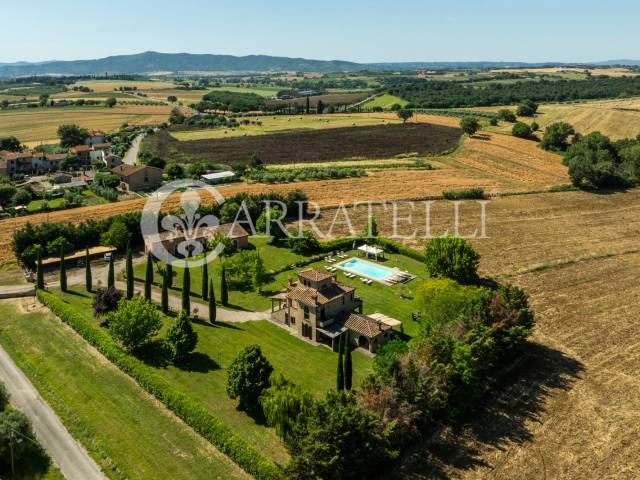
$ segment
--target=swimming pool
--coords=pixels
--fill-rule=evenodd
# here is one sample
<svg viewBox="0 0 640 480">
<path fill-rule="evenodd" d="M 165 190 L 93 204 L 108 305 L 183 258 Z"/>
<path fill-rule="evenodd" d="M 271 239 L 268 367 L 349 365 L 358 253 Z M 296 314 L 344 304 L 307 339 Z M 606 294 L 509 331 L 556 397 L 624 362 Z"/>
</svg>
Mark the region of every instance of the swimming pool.
<svg viewBox="0 0 640 480">
<path fill-rule="evenodd" d="M 396 274 L 396 270 L 376 264 L 372 262 L 356 258 L 352 258 L 336 265 L 337 268 L 348 272 L 374 280 L 380 282 L 384 282 L 388 279 Z"/>
</svg>

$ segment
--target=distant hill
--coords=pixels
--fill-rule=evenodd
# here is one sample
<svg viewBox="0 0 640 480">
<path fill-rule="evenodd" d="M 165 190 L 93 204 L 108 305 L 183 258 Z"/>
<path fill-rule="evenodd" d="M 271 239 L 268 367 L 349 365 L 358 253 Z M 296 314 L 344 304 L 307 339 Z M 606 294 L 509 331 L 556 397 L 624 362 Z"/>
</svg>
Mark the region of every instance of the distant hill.
<svg viewBox="0 0 640 480">
<path fill-rule="evenodd" d="M 182 73 L 189 72 L 277 72 L 292 71 L 315 72 L 349 72 L 367 70 L 374 71 L 397 70 L 430 69 L 436 70 L 458 68 L 488 68 L 558 66 L 568 66 L 576 64 L 507 62 L 480 61 L 466 62 L 418 62 L 360 63 L 338 60 L 319 60 L 259 55 L 239 56 L 225 55 L 176 53 L 162 53 L 151 51 L 137 54 L 112 56 L 99 59 L 88 60 L 0 63 L 0 77 L 16 77 L 36 75 L 88 75 L 119 74 L 146 74 L 158 72 Z M 640 61 L 628 60 L 614 60 L 603 62 L 596 62 L 591 65 L 640 65 Z"/>
<path fill-rule="evenodd" d="M 328 61 L 258 55 L 241 56 L 179 53 L 175 54 L 152 52 L 146 52 L 138 54 L 113 56 L 92 60 L 58 61 L 31 63 L 0 64 L 0 76 L 7 77 L 38 75 L 80 75 L 119 74 L 142 74 L 156 72 L 243 72 L 294 71 L 331 72 L 361 70 L 362 66 L 356 63 L 336 60 Z"/>
</svg>

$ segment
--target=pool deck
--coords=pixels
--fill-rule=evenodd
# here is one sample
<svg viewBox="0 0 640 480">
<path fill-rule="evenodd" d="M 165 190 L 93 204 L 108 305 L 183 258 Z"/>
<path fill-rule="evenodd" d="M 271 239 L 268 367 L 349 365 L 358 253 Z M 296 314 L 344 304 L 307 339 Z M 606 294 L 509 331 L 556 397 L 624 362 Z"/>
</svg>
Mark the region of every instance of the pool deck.
<svg viewBox="0 0 640 480">
<path fill-rule="evenodd" d="M 350 257 L 339 262 L 332 266 L 342 271 L 350 273 L 358 277 L 367 279 L 385 285 L 390 286 L 399 283 L 406 283 L 414 279 L 415 276 L 403 271 L 396 267 L 393 268 L 378 264 L 374 262 L 356 257 Z M 389 274 L 383 278 L 378 278 L 356 271 L 344 266 L 346 264 L 354 260 L 363 263 L 367 263 L 378 269 L 388 270 Z M 397 278 L 398 280 L 394 281 L 390 280 L 392 278 Z"/>
</svg>

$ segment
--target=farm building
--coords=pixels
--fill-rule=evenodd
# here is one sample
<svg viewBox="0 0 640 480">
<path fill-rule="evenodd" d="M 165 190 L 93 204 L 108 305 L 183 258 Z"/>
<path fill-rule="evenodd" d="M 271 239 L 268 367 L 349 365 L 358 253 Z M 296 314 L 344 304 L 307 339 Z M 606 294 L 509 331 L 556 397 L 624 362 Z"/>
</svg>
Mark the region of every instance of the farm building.
<svg viewBox="0 0 640 480">
<path fill-rule="evenodd" d="M 67 154 L 54 154 L 35 152 L 30 151 L 24 152 L 14 152 L 2 151 L 0 154 L 0 175 L 35 174 L 60 170 L 60 163 L 66 158 Z"/>
<path fill-rule="evenodd" d="M 100 144 L 105 144 L 106 136 L 105 132 L 98 130 L 94 130 L 89 132 L 89 136 L 84 140 L 84 144 L 90 146 L 94 146 Z"/>
<path fill-rule="evenodd" d="M 145 245 L 145 254 L 156 252 L 156 256 L 160 256 L 157 253 L 163 248 L 172 255 L 177 256 L 183 256 L 179 248 L 187 242 L 198 242 L 205 248 L 209 241 L 217 234 L 223 234 L 233 241 L 237 249 L 246 249 L 249 245 L 249 235 L 243 227 L 236 223 L 231 224 L 224 224 L 216 226 L 199 228 L 187 235 L 179 226 L 173 231 L 165 231 L 155 236 L 145 237 L 144 241 Z"/>
<path fill-rule="evenodd" d="M 84 164 L 88 164 L 91 159 L 91 155 L 92 147 L 89 145 L 79 145 L 69 149 L 69 153 L 78 157 Z"/>
<path fill-rule="evenodd" d="M 211 184 L 224 183 L 233 180 L 236 176 L 234 172 L 228 171 L 216 171 L 214 172 L 208 173 L 201 176 L 201 179 L 205 182 Z"/>
<path fill-rule="evenodd" d="M 119 177 L 121 181 L 120 189 L 126 191 L 144 191 L 153 190 L 161 186 L 163 170 L 159 168 L 142 165 L 126 165 L 122 164 L 111 169 L 111 172 Z"/>
</svg>

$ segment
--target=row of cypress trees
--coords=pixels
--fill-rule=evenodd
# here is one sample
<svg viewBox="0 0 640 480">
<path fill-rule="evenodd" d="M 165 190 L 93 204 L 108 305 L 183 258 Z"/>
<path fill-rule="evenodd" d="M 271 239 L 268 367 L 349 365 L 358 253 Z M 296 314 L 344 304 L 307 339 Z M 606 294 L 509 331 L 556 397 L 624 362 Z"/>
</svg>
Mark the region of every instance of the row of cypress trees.
<svg viewBox="0 0 640 480">
<path fill-rule="evenodd" d="M 202 288 L 201 295 L 204 301 L 208 301 L 210 322 L 214 322 L 216 318 L 216 300 L 213 282 L 209 277 L 207 264 L 204 264 L 202 275 Z M 166 314 L 169 310 L 169 290 L 173 285 L 173 273 L 171 264 L 167 264 L 164 270 L 162 283 L 161 304 L 162 312 Z M 126 289 L 126 299 L 132 299 L 134 295 L 134 279 L 132 251 L 128 246 L 126 256 L 125 267 Z M 190 271 L 188 267 L 184 269 L 182 292 L 182 311 L 191 312 L 190 294 L 191 288 Z M 144 291 L 144 296 L 148 301 L 152 301 L 153 265 L 153 260 L 150 253 L 147 257 Z M 85 287 L 88 292 L 93 292 L 92 275 L 88 247 L 85 254 Z M 220 285 L 221 305 L 228 305 L 228 288 L 224 264 L 221 271 Z M 62 291 L 66 292 L 68 288 L 67 281 L 65 255 L 61 249 L 60 258 L 60 286 Z M 37 261 L 36 288 L 41 289 L 45 288 L 42 262 L 40 253 L 38 253 Z M 115 274 L 114 257 L 113 253 L 109 259 L 107 287 L 115 287 Z"/>
</svg>

